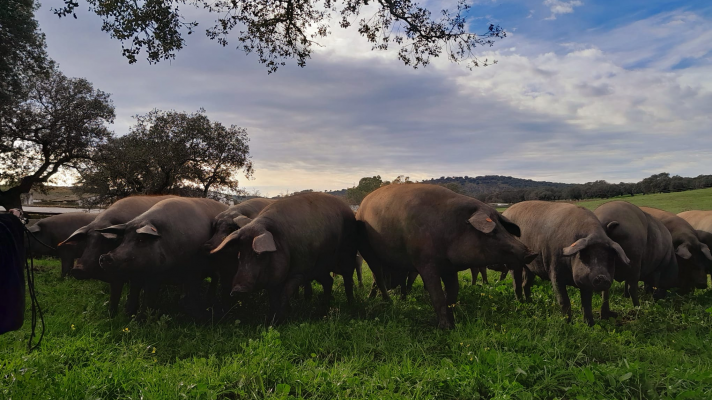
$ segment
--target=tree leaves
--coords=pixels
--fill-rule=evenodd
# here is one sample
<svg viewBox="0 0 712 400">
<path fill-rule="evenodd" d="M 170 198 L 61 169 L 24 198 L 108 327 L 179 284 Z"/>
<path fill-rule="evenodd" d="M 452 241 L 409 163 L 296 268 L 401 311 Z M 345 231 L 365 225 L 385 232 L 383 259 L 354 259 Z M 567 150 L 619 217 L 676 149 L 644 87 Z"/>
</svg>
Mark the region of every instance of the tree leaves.
<svg viewBox="0 0 712 400">
<path fill-rule="evenodd" d="M 430 11 L 413 0 L 378 0 L 374 3 L 366 0 L 246 0 L 147 0 L 140 2 L 125 0 L 104 1 L 100 0 L 86 0 L 93 11 L 103 19 L 102 29 L 122 42 L 123 54 L 131 64 L 136 62 L 139 54 L 144 50 L 149 63 L 172 59 L 185 45 L 183 34 L 191 34 L 198 27 L 198 22 L 186 20 L 184 12 L 178 7 L 185 4 L 206 10 L 216 15 L 215 25 L 206 29 L 206 35 L 225 47 L 231 42 L 230 35 L 237 30 L 236 38 L 239 48 L 246 53 L 256 53 L 260 62 L 265 65 L 269 73 L 274 72 L 289 59 L 296 59 L 297 65 L 303 67 L 311 56 L 313 45 L 320 46 L 318 39 L 330 36 L 332 13 L 340 15 L 339 26 L 346 29 L 360 16 L 366 6 L 376 4 L 375 13 L 358 19 L 358 31 L 372 46 L 372 50 L 387 50 L 393 46 L 397 49 L 397 57 L 405 64 L 416 68 L 428 65 L 433 57 L 445 56 L 452 62 L 469 61 L 468 67 L 484 66 L 497 61 L 479 60 L 473 50 L 479 46 L 492 46 L 496 39 L 506 38 L 506 33 L 500 26 L 491 24 L 482 34 L 469 33 L 465 16 L 472 7 L 464 0 L 458 0 L 454 11 L 441 10 L 435 18 Z M 64 8 L 52 10 L 60 17 L 70 15 L 79 4 L 71 0 L 65 0 Z"/>
</svg>

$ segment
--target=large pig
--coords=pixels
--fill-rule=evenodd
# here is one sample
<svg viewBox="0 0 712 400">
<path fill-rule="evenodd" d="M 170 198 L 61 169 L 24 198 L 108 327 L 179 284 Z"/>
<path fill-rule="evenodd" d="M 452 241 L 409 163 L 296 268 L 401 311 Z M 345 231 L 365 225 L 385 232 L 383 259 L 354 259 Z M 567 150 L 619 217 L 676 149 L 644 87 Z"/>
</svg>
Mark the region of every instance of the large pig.
<svg viewBox="0 0 712 400">
<path fill-rule="evenodd" d="M 605 319 L 616 315 L 606 308 L 609 289 L 613 280 L 616 263 L 629 264 L 629 260 L 622 248 L 608 237 L 597 217 L 589 210 L 571 204 L 539 201 L 525 201 L 509 207 L 503 214 L 521 227 L 521 241 L 540 255 L 525 268 L 524 291 L 528 300 L 531 296 L 531 289 L 535 275 L 545 280 L 550 280 L 558 302 L 564 314 L 571 318 L 571 304 L 565 286 L 573 286 L 580 289 L 585 321 L 590 325 L 594 324 L 591 301 L 594 291 L 602 291 L 604 295 L 604 306 L 601 311 L 601 317 Z"/>
<path fill-rule="evenodd" d="M 324 300 L 329 303 L 333 281 L 330 271 L 343 276 L 347 297 L 351 303 L 353 296 L 353 274 L 357 264 L 356 233 L 356 223 L 353 212 L 343 201 L 332 195 L 321 193 L 308 193 L 288 197 L 269 205 L 253 220 L 229 236 L 214 250 L 214 254 L 224 252 L 231 254 L 239 265 L 233 281 L 233 292 L 249 292 L 263 288 L 268 290 L 270 301 L 269 322 L 279 323 L 284 320 L 291 296 L 298 287 L 313 280 L 319 281 L 324 288 Z"/>
<path fill-rule="evenodd" d="M 615 280 L 619 281 L 625 281 L 626 290 L 629 294 L 634 306 L 639 306 L 638 291 L 638 281 L 644 281 L 647 287 L 655 287 L 659 289 L 655 294 L 656 299 L 664 296 L 665 290 L 675 285 L 677 281 L 678 267 L 670 233 L 666 227 L 654 217 L 642 211 L 639 207 L 624 201 L 612 201 L 599 206 L 594 212 L 604 227 L 608 236 L 622 247 L 630 261 L 630 265 L 617 264 L 615 268 Z"/>
<path fill-rule="evenodd" d="M 212 237 L 204 244 L 203 249 L 207 253 L 218 247 L 223 240 L 230 234 L 238 229 L 260 213 L 264 208 L 276 200 L 262 198 L 254 198 L 234 205 L 217 215 L 213 222 L 212 229 Z M 215 263 L 217 264 L 221 290 L 221 299 L 225 302 L 230 293 L 232 280 L 236 272 L 237 265 L 228 257 L 216 257 Z"/>
<path fill-rule="evenodd" d="M 110 275 L 99 266 L 99 257 L 113 249 L 118 245 L 117 241 L 98 231 L 99 230 L 110 226 L 127 222 L 150 208 L 158 202 L 176 196 L 134 196 L 119 200 L 108 208 L 89 224 L 76 230 L 72 235 L 63 242 L 59 244 L 58 249 L 64 249 L 75 252 L 79 257 L 73 269 L 68 272 L 77 279 L 95 279 L 110 283 L 110 292 L 109 311 L 110 315 L 116 315 L 125 280 L 121 278 Z M 136 313 L 138 305 L 138 296 L 141 292 L 132 286 L 126 305 L 127 314 L 132 315 Z"/>
<path fill-rule="evenodd" d="M 458 194 L 440 186 L 423 184 L 396 184 L 380 188 L 368 195 L 361 204 L 356 217 L 359 222 L 359 249 L 372 272 L 384 299 L 389 299 L 384 275 L 393 270 L 401 271 L 402 276 L 414 270 L 419 273 L 430 296 L 441 328 L 454 328 L 454 318 L 451 306 L 456 303 L 459 288 L 457 274 L 461 270 L 495 264 L 507 264 L 521 268 L 535 256 L 515 237 L 520 235 L 519 227 L 502 216 L 493 208 L 473 198 Z M 446 293 L 443 293 L 441 281 L 445 284 Z"/>
<path fill-rule="evenodd" d="M 148 210 L 128 222 L 101 229 L 100 233 L 114 238 L 120 245 L 99 258 L 100 266 L 110 273 L 126 277 L 130 280 L 142 282 L 145 295 L 146 308 L 156 309 L 156 304 L 159 285 L 166 283 L 185 284 L 185 301 L 188 312 L 196 316 L 201 310 L 198 294 L 202 279 L 213 272 L 201 247 L 211 236 L 212 222 L 217 215 L 227 209 L 226 205 L 210 199 L 200 198 L 169 198 L 157 203 Z"/>
<path fill-rule="evenodd" d="M 662 222 L 669 231 L 672 237 L 672 241 L 677 258 L 679 268 L 678 279 L 678 285 L 682 290 L 683 293 L 694 290 L 694 288 L 703 289 L 707 287 L 707 279 L 706 270 L 712 260 L 712 255 L 709 248 L 706 244 L 700 242 L 695 229 L 684 219 L 672 213 L 659 209 L 647 207 L 641 207 L 642 210 L 651 215 Z"/>
<path fill-rule="evenodd" d="M 33 255 L 42 255 L 59 257 L 61 260 L 61 276 L 63 277 L 67 275 L 71 269 L 74 261 L 80 254 L 67 247 L 56 247 L 78 229 L 91 223 L 99 214 L 95 213 L 73 212 L 51 216 L 40 220 L 36 223 L 28 228 L 28 231 L 32 233 L 28 245 Z M 45 246 L 47 245 L 57 249 L 53 250 Z"/>
<path fill-rule="evenodd" d="M 712 233 L 712 211 L 691 210 L 679 213 L 678 216 L 688 222 L 694 229 Z"/>
</svg>

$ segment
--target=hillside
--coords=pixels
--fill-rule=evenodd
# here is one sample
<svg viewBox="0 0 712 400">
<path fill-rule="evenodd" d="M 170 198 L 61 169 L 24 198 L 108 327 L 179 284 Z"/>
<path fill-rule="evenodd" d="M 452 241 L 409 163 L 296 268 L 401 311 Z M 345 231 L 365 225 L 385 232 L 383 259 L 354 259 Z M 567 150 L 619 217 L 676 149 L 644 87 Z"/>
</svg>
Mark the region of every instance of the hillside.
<svg viewBox="0 0 712 400">
<path fill-rule="evenodd" d="M 421 181 L 424 183 L 437 184 L 442 185 L 452 183 L 458 184 L 461 188 L 461 193 L 466 194 L 473 195 L 498 191 L 517 189 L 544 188 L 565 188 L 574 185 L 570 184 L 544 181 L 536 181 L 529 179 L 522 179 L 509 176 L 491 175 L 470 177 L 469 176 L 459 177 L 444 177 Z"/>
<path fill-rule="evenodd" d="M 665 193 L 630 196 L 623 196 L 606 199 L 590 200 L 575 203 L 592 210 L 604 203 L 615 200 L 623 200 L 639 206 L 647 206 L 662 209 L 670 212 L 677 213 L 688 210 L 712 210 L 712 188 L 707 188 L 674 193 Z"/>
</svg>

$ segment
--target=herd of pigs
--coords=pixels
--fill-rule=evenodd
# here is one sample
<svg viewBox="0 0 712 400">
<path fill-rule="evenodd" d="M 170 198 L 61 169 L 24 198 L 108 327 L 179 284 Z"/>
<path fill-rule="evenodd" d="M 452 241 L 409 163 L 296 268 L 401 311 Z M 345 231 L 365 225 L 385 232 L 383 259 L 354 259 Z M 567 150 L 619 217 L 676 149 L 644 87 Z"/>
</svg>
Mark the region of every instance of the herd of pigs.
<svg viewBox="0 0 712 400">
<path fill-rule="evenodd" d="M 290 299 L 303 287 L 305 297 L 310 298 L 312 281 L 322 284 L 325 304 L 330 302 L 334 274 L 342 275 L 348 301 L 353 303 L 354 271 L 361 281 L 362 256 L 373 274 L 374 284 L 370 294 L 389 299 L 388 290 L 400 287 L 402 296 L 406 296 L 418 274 L 428 292 L 441 329 L 455 327 L 452 306 L 458 301 L 458 272 L 471 268 L 474 282 L 479 272 L 486 278 L 486 268 L 512 274 L 516 299 L 528 302 L 535 276 L 550 281 L 562 312 L 571 318 L 571 305 L 566 286 L 578 287 L 586 323 L 593 325 L 592 298 L 594 290 L 602 293 L 601 319 L 617 316 L 609 307 L 609 290 L 614 279 L 625 283 L 625 293 L 637 307 L 639 281 L 658 300 L 671 288 L 682 294 L 707 287 L 707 274 L 712 268 L 712 211 L 689 211 L 677 215 L 657 209 L 636 206 L 620 200 L 605 203 L 592 212 L 576 205 L 559 202 L 527 201 L 513 205 L 501 214 L 485 203 L 432 184 L 387 185 L 366 196 L 356 214 L 341 199 L 325 193 L 306 193 L 275 200 L 256 198 L 230 207 L 209 199 L 168 196 L 138 196 L 121 199 L 99 214 L 73 213 L 44 218 L 29 228 L 35 239 L 54 248 L 62 261 L 62 274 L 81 279 L 96 279 L 110 283 L 109 313 L 115 316 L 124 285 L 130 284 L 125 310 L 129 315 L 144 315 L 145 309 L 158 309 L 159 288 L 165 284 L 179 285 L 183 288 L 182 309 L 195 318 L 205 318 L 206 308 L 217 303 L 223 311 L 231 304 L 231 294 L 267 290 L 269 301 L 268 323 L 280 323 L 286 318 Z M 33 254 L 45 252 L 46 247 L 28 240 Z M 202 282 L 211 277 L 207 294 L 203 294 Z"/>
</svg>

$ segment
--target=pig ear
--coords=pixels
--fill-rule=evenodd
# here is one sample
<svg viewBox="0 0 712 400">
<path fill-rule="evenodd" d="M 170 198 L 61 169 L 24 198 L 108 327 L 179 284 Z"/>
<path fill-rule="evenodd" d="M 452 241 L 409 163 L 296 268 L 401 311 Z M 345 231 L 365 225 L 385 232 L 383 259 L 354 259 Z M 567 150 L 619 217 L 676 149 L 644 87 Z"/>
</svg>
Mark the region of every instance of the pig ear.
<svg viewBox="0 0 712 400">
<path fill-rule="evenodd" d="M 610 231 L 620 225 L 618 221 L 610 221 L 606 226 L 606 231 Z"/>
<path fill-rule="evenodd" d="M 142 227 L 137 229 L 136 230 L 137 233 L 142 234 L 150 235 L 159 237 L 161 236 L 160 234 L 155 227 L 151 224 L 147 224 Z"/>
<path fill-rule="evenodd" d="M 233 232 L 224 239 L 223 240 L 218 246 L 210 251 L 210 254 L 214 254 L 221 251 L 226 247 L 230 245 L 233 242 L 237 242 L 239 239 L 239 234 L 240 230 Z"/>
<path fill-rule="evenodd" d="M 571 256 L 579 252 L 585 248 L 588 244 L 588 238 L 583 238 L 578 240 L 569 246 L 564 248 L 563 251 L 563 255 L 566 256 Z"/>
<path fill-rule="evenodd" d="M 110 233 L 119 235 L 124 233 L 126 228 L 126 224 L 117 224 L 119 225 L 115 225 L 100 229 L 95 230 L 100 233 Z"/>
<path fill-rule="evenodd" d="M 619 244 L 613 241 L 611 241 L 611 247 L 616 251 L 617 255 L 622 262 L 627 266 L 631 265 L 630 264 L 630 261 L 625 252 Z"/>
<path fill-rule="evenodd" d="M 252 221 L 252 219 L 242 215 L 241 216 L 235 217 L 233 220 L 234 223 L 240 228 L 241 228 L 248 224 Z"/>
<path fill-rule="evenodd" d="M 118 238 L 118 235 L 114 233 L 103 232 L 99 233 L 105 238 L 107 239 L 114 240 Z"/>
<path fill-rule="evenodd" d="M 85 226 L 78 229 L 69 237 L 62 242 L 57 245 L 59 246 L 66 246 L 77 245 L 81 241 L 83 241 L 86 237 L 86 235 L 89 230 L 89 226 Z"/>
<path fill-rule="evenodd" d="M 40 232 L 41 228 L 38 224 L 35 224 L 28 228 L 28 230 L 29 232 L 34 233 Z"/>
<path fill-rule="evenodd" d="M 471 224 L 474 228 L 486 234 L 492 232 L 497 224 L 493 220 L 489 215 L 482 211 L 478 211 L 473 214 L 468 220 L 467 222 Z"/>
<path fill-rule="evenodd" d="M 688 248 L 688 244 L 685 242 L 677 247 L 675 253 L 680 257 L 686 260 L 691 259 L 692 255 Z"/>
<path fill-rule="evenodd" d="M 500 221 L 508 232 L 513 235 L 517 237 L 521 237 L 521 231 L 518 225 L 512 222 L 502 215 L 500 213 L 499 216 Z"/>
<path fill-rule="evenodd" d="M 274 241 L 273 235 L 268 231 L 254 238 L 252 245 L 254 251 L 258 254 L 265 252 L 272 252 L 276 251 L 276 245 Z"/>
<path fill-rule="evenodd" d="M 700 247 L 700 248 L 702 252 L 708 260 L 712 261 L 712 255 L 709 248 L 706 244 L 702 243 Z"/>
</svg>

